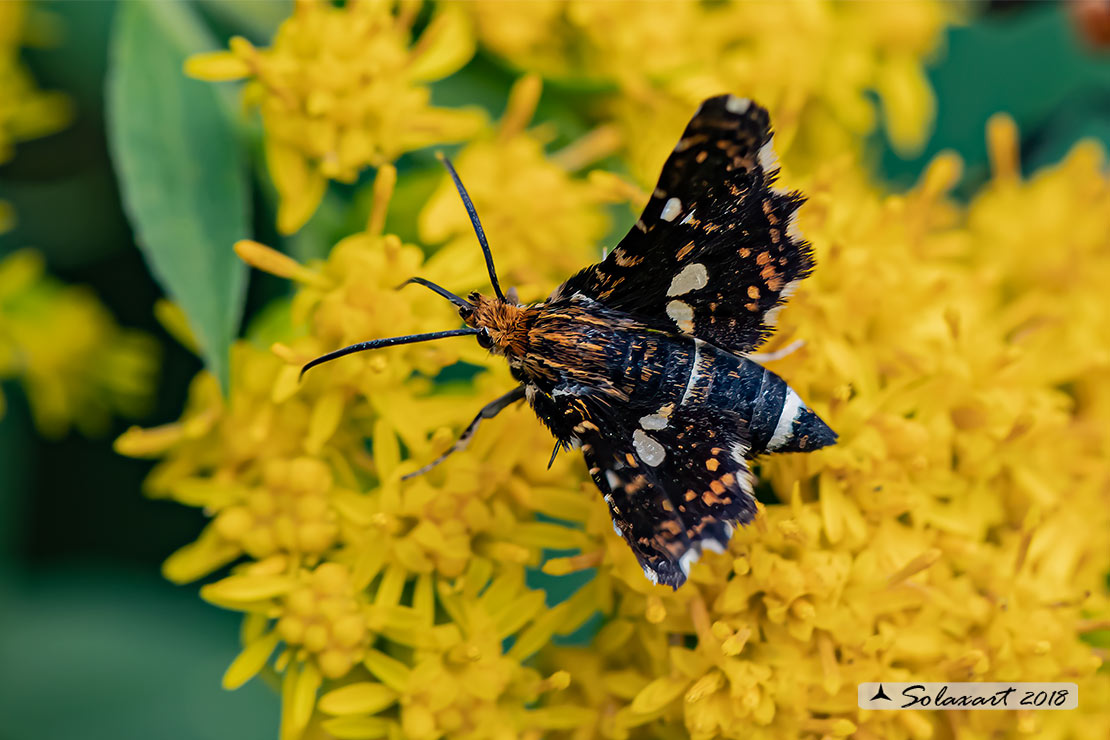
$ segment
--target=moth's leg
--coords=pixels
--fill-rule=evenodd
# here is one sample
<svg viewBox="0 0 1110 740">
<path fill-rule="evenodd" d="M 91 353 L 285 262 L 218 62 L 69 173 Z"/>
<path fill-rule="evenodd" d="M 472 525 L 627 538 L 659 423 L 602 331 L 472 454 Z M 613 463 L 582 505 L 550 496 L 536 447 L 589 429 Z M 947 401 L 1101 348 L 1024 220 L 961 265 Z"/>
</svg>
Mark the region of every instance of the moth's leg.
<svg viewBox="0 0 1110 740">
<path fill-rule="evenodd" d="M 746 355 L 748 359 L 758 363 L 763 364 L 784 358 L 801 348 L 806 342 L 802 339 L 798 339 L 782 348 L 773 352 L 759 353 L 753 353 Z"/>
<path fill-rule="evenodd" d="M 558 453 L 563 446 L 564 446 L 562 440 L 556 439 L 554 447 L 548 464 L 547 469 L 551 470 L 550 469 L 554 463 Z"/>
<path fill-rule="evenodd" d="M 475 433 L 478 426 L 483 419 L 490 419 L 494 417 L 509 405 L 525 398 L 524 386 L 522 385 L 484 406 L 459 437 L 455 444 L 430 463 L 417 470 L 401 477 L 405 480 L 424 474 L 442 462 L 450 455 L 465 448 Z"/>
</svg>

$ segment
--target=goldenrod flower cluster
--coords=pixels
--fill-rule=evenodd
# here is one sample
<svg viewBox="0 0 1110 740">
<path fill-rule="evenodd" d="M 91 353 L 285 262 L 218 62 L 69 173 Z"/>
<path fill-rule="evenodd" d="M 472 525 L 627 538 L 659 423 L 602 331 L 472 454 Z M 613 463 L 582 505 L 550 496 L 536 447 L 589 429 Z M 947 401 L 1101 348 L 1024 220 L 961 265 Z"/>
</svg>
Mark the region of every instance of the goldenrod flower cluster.
<svg viewBox="0 0 1110 740">
<path fill-rule="evenodd" d="M 0 256 L 0 379 L 17 378 L 23 383 L 37 429 L 48 437 L 63 435 L 71 425 L 90 435 L 106 432 L 111 415 L 139 416 L 145 410 L 152 394 L 157 350 L 149 336 L 120 328 L 97 298 L 85 289 L 67 286 L 46 274 L 42 257 L 34 250 L 26 249 Z M 69 121 L 71 104 L 62 93 L 39 91 L 18 57 L 21 45 L 31 38 L 48 36 L 49 22 L 44 17 L 30 18 L 28 6 L 20 2 L 0 3 L 0 165 L 10 159 L 16 142 L 54 133 Z M 11 228 L 15 216 L 8 204 L 0 200 L 0 233 Z M 0 393 L 0 417 L 4 413 L 5 399 Z"/>
<path fill-rule="evenodd" d="M 955 6 L 929 2 L 900 3 L 754 2 L 657 4 L 631 0 L 598 3 L 587 0 L 541 0 L 525 3 L 480 0 L 466 4 L 475 18 L 481 42 L 516 67 L 582 85 L 616 86 L 621 93 L 604 101 L 624 139 L 628 163 L 641 181 L 652 185 L 658 173 L 657 153 L 667 150 L 701 100 L 726 90 L 740 90 L 772 111 L 778 147 L 809 167 L 844 150 L 854 150 L 882 116 L 888 137 L 898 150 L 912 152 L 921 146 L 931 124 L 935 102 L 921 65 L 938 47 L 940 29 L 955 15 Z M 877 95 L 879 110 L 868 94 Z"/>
<path fill-rule="evenodd" d="M 277 33 L 270 49 L 258 49 L 242 36 L 231 40 L 231 50 L 192 57 L 186 69 L 190 75 L 207 80 L 249 79 L 243 94 L 244 104 L 260 110 L 266 132 L 266 155 L 272 180 L 281 197 L 277 224 L 284 233 L 296 232 L 316 210 L 329 179 L 352 183 L 363 168 L 389 163 L 404 152 L 438 143 L 465 139 L 477 132 L 485 119 L 478 111 L 430 107 L 428 83 L 453 73 L 471 59 L 475 44 L 471 26 L 459 7 L 445 4 L 414 44 L 411 29 L 419 3 L 403 3 L 396 13 L 388 2 L 354 3 L 342 9 L 324 3 L 302 2 Z"/>
<path fill-rule="evenodd" d="M 65 433 L 71 425 L 90 436 L 106 432 L 112 415 L 139 416 L 148 409 L 157 363 L 157 348 L 147 334 L 119 327 L 102 303 L 86 288 L 68 286 L 45 274 L 41 254 L 25 248 L 0 259 L 0 379 L 19 378 L 27 395 L 36 426 L 45 436 L 56 437 Z M 5 402 L 0 394 L 0 416 Z"/>
<path fill-rule="evenodd" d="M 857 154 L 864 125 L 837 107 L 892 78 L 921 76 L 919 54 L 935 45 L 941 11 L 934 3 L 900 4 L 898 16 L 882 4 L 763 6 L 683 3 L 617 10 L 538 3 L 500 5 L 537 44 L 516 47 L 487 6 L 470 8 L 489 48 L 545 75 L 599 74 L 620 83 L 603 94 L 608 124 L 553 156 L 528 126 L 541 85 L 528 75 L 515 87 L 500 124 L 463 149 L 457 161 L 485 222 L 504 282 L 532 300 L 595 257 L 613 199 L 638 200 L 637 188 L 604 173 L 577 173 L 611 148 L 635 105 L 677 106 L 675 95 L 727 90 L 767 100 L 779 116 L 785 182 L 810 196 L 798 224 L 817 251 L 818 268 L 785 310 L 771 350 L 802 338 L 805 345 L 773 365 L 841 435 L 839 444 L 812 454 L 771 456 L 759 465 L 768 503 L 722 554 L 706 554 L 679 591 L 652 586 L 612 528 L 606 507 L 575 455 L 562 455 L 547 469 L 550 438 L 527 408 L 511 408 L 482 425 L 470 447 L 422 477 L 401 480 L 447 448 L 482 405 L 512 386 L 506 369 L 465 338 L 402 346 L 322 365 L 298 382 L 299 366 L 318 354 L 359 340 L 456 327 L 452 306 L 419 287 L 394 288 L 420 274 L 463 292 L 486 282 L 480 254 L 446 180 L 421 213 L 419 246 L 384 232 L 398 171 L 378 160 L 373 201 L 366 229 L 339 242 L 324 261 L 302 264 L 251 240 L 234 246 L 248 264 L 296 282 L 286 325 L 235 345 L 229 397 L 207 373 L 196 378 L 180 422 L 121 436 L 120 452 L 160 459 L 148 482 L 150 493 L 204 508 L 212 521 L 196 541 L 166 561 L 167 578 L 188 583 L 233 563 L 230 574 L 201 588 L 207 601 L 244 612 L 243 649 L 223 678 L 233 688 L 261 672 L 281 675 L 283 739 L 409 737 L 979 738 L 1019 731 L 1048 738 L 1102 738 L 1110 734 L 1110 680 L 1084 635 L 1110 626 L 1105 572 L 1110 533 L 1106 460 L 1110 455 L 1110 340 L 1104 293 L 1110 281 L 1110 180 L 1096 147 L 1081 143 L 1061 164 L 1024 180 L 1019 173 L 1013 124 L 999 116 L 988 131 L 994 175 L 966 206 L 947 197 L 961 170 L 955 156 L 940 156 L 906 195 L 885 195 L 869 184 Z M 1077 712 L 867 712 L 856 707 L 856 684 L 864 680 L 1075 680 L 1081 696 Z M 302 69 L 326 63 L 364 10 L 300 5 L 289 25 L 320 14 L 339 20 L 299 26 Z M 315 135 L 294 105 L 264 112 L 267 133 L 322 174 Z M 724 37 L 733 73 L 704 91 L 703 38 Z M 585 585 L 556 605 L 534 584 L 537 567 L 554 578 L 589 569 Z M 643 132 L 658 168 L 684 122 Z M 913 103 L 889 127 L 919 136 L 928 122 L 927 107 Z M 603 624 L 587 645 L 565 646 L 562 640 L 598 614 Z M 836 146 L 808 129 L 832 118 L 840 121 Z M 714 12 L 757 23 L 755 30 L 708 22 Z M 638 142 L 625 136 L 622 161 L 637 173 Z M 485 369 L 471 381 L 447 380 L 461 363 Z M 770 39 L 769 23 L 787 24 L 798 39 Z M 843 81 L 834 101 L 814 69 Z M 916 41 L 899 56 L 892 37 Z M 784 47 L 805 57 L 792 66 Z M 297 100 L 313 89 L 305 75 Z"/>
<path fill-rule="evenodd" d="M 20 59 L 20 50 L 30 37 L 46 35 L 40 18 L 39 33 L 35 33 L 34 25 L 28 20 L 29 8 L 24 2 L 13 1 L 0 4 L 0 166 L 12 158 L 14 146 L 17 142 L 35 138 L 55 132 L 68 122 L 70 115 L 69 100 L 59 93 L 39 91 Z M 0 201 L 0 234 L 12 227 L 14 215 L 10 207 L 5 201 Z"/>
</svg>

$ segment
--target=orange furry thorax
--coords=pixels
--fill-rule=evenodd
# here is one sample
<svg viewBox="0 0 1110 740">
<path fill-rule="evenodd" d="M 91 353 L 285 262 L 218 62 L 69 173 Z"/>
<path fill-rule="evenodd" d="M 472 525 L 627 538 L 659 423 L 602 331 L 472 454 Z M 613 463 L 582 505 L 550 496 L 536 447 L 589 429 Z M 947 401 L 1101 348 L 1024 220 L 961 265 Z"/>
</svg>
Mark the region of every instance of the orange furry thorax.
<svg viewBox="0 0 1110 740">
<path fill-rule="evenodd" d="M 468 298 L 474 306 L 473 313 L 466 321 L 469 326 L 487 329 L 493 344 L 492 350 L 500 354 L 511 356 L 522 356 L 527 353 L 529 328 L 536 310 L 535 306 L 522 306 L 505 302 L 473 292 Z"/>
</svg>

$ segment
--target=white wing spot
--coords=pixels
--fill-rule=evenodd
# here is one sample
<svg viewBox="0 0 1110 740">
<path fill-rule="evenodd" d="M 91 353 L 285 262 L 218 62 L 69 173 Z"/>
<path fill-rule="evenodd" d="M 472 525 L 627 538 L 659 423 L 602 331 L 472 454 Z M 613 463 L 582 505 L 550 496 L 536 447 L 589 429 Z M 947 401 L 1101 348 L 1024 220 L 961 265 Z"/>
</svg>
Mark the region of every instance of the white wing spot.
<svg viewBox="0 0 1110 740">
<path fill-rule="evenodd" d="M 680 330 L 687 333 L 692 333 L 694 326 L 693 321 L 694 313 L 693 308 L 688 304 L 682 301 L 676 300 L 671 300 L 666 307 L 666 314 L 673 320 Z"/>
<path fill-rule="evenodd" d="M 681 226 L 687 224 L 693 220 L 697 209 L 692 209 L 688 215 L 680 222 Z"/>
<path fill-rule="evenodd" d="M 642 567 L 645 575 L 649 581 L 658 586 L 658 574 L 647 565 L 643 565 Z"/>
<path fill-rule="evenodd" d="M 666 296 L 673 296 L 683 295 L 706 286 L 708 282 L 708 273 L 706 267 L 700 263 L 694 263 L 688 265 L 673 278 L 667 291 Z"/>
<path fill-rule="evenodd" d="M 633 433 L 633 444 L 636 450 L 637 454 L 644 463 L 650 466 L 655 467 L 662 463 L 666 455 L 665 449 L 659 442 L 648 435 L 641 429 L 636 429 Z"/>
<path fill-rule="evenodd" d="M 689 576 L 690 565 L 696 562 L 700 559 L 701 553 L 697 548 L 691 548 L 682 555 L 679 560 L 679 566 L 685 576 Z"/>
<path fill-rule="evenodd" d="M 802 238 L 797 226 L 797 217 L 798 211 L 794 211 L 789 217 L 786 232 L 788 237 L 793 240 L 797 240 Z"/>
<path fill-rule="evenodd" d="M 777 323 L 779 315 L 785 306 L 786 299 L 793 295 L 801 281 L 799 280 L 794 280 L 784 286 L 780 292 L 778 298 L 779 302 L 768 311 L 763 318 L 764 324 L 769 327 L 774 327 Z"/>
<path fill-rule="evenodd" d="M 746 98 L 740 98 L 730 94 L 726 100 L 725 106 L 727 111 L 740 115 L 746 113 L 751 104 L 751 100 Z"/>
<path fill-rule="evenodd" d="M 781 412 L 773 434 L 767 445 L 767 451 L 773 451 L 781 447 L 793 437 L 793 423 L 797 416 L 804 411 L 806 407 L 798 395 L 792 388 L 788 388 Z"/>
<path fill-rule="evenodd" d="M 683 405 L 697 382 L 700 376 L 698 369 L 700 361 L 700 348 L 702 344 L 702 340 L 694 339 L 695 346 L 693 359 L 691 363 L 690 371 L 683 395 L 678 405 Z"/>
<path fill-rule="evenodd" d="M 726 551 L 726 547 L 716 540 L 714 539 L 707 539 L 702 542 L 702 549 L 705 550 L 716 553 L 721 554 Z"/>
<path fill-rule="evenodd" d="M 681 202 L 678 198 L 672 197 L 666 201 L 661 213 L 660 217 L 662 220 L 670 222 L 674 220 L 680 212 L 682 207 Z"/>
<path fill-rule="evenodd" d="M 640 425 L 644 430 L 657 430 L 666 428 L 669 424 L 667 417 L 657 414 L 643 416 L 639 421 Z"/>
<path fill-rule="evenodd" d="M 746 455 L 749 450 L 749 446 L 741 442 L 736 442 L 732 448 L 731 453 L 735 462 L 746 464 Z"/>
<path fill-rule="evenodd" d="M 758 160 L 760 165 L 764 172 L 769 172 L 778 168 L 778 158 L 773 145 L 773 134 L 764 145 L 758 150 Z"/>
</svg>

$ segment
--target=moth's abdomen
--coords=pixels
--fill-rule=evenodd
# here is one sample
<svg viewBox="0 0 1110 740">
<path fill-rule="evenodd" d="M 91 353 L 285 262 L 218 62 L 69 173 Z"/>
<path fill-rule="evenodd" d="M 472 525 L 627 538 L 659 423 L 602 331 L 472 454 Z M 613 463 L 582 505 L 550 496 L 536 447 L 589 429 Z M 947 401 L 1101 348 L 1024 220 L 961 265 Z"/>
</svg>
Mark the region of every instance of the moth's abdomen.
<svg viewBox="0 0 1110 740">
<path fill-rule="evenodd" d="M 793 389 L 779 376 L 755 362 L 720 350 L 713 346 L 697 341 L 697 355 L 682 403 L 697 403 L 730 410 L 749 421 L 746 435 L 750 442 L 749 457 L 768 452 L 810 451 L 835 443 L 837 434 L 807 406 Z"/>
</svg>

